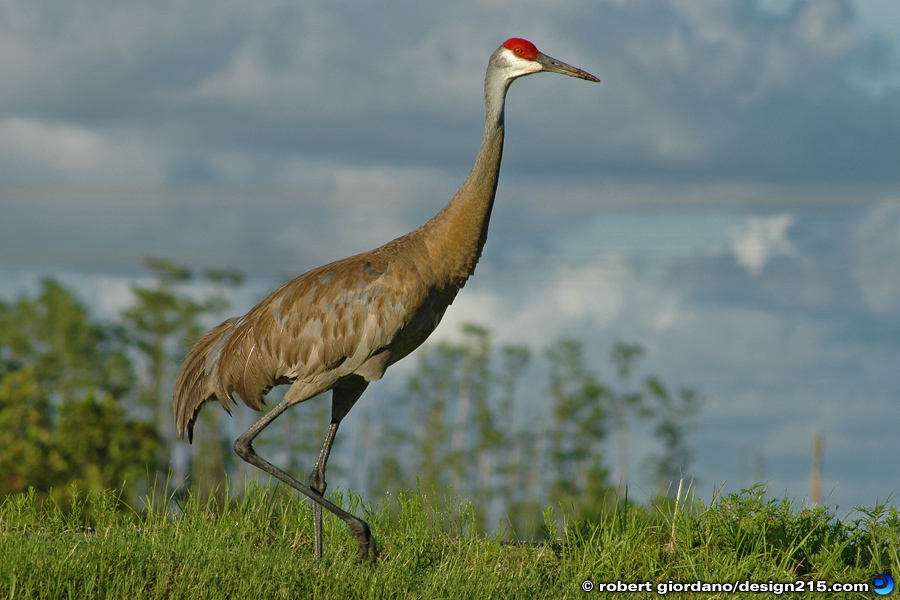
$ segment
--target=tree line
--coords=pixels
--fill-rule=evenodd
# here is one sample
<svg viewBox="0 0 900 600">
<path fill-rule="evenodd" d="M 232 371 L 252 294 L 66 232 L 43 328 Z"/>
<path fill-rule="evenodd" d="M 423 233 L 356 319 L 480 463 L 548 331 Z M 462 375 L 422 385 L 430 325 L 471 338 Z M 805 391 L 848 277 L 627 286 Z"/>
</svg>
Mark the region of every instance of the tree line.
<svg viewBox="0 0 900 600">
<path fill-rule="evenodd" d="M 495 529 L 497 514 L 519 535 L 537 536 L 542 506 L 550 504 L 580 519 L 594 519 L 625 497 L 623 487 L 633 476 L 629 436 L 642 421 L 641 431 L 652 436 L 657 450 L 636 468 L 662 493 L 689 472 L 691 454 L 687 439 L 702 399 L 694 388 L 670 388 L 658 376 L 637 376 L 644 349 L 636 343 L 613 342 L 605 368 L 613 376 L 601 377 L 601 365 L 590 364 L 582 340 L 561 338 L 546 348 L 496 344 L 487 328 L 469 323 L 462 328 L 457 339 L 428 345 L 406 360 L 416 365 L 398 396 L 384 403 L 369 397 L 362 427 L 350 435 L 339 436 L 329 474 L 347 474 L 353 467 L 360 490 L 373 497 L 402 489 L 447 490 L 471 500 L 486 531 Z M 43 279 L 38 294 L 0 303 L 0 497 L 28 491 L 60 501 L 73 484 L 83 491 L 118 489 L 126 502 L 132 504 L 171 475 L 176 448 L 171 417 L 172 382 L 181 360 L 212 318 L 225 315 L 230 290 L 244 283 L 240 273 L 231 271 L 195 272 L 167 260 L 147 260 L 153 283 L 132 286 L 133 301 L 114 322 L 99 322 L 71 291 L 53 279 Z M 223 493 L 229 473 L 233 482 L 244 472 L 232 453 L 222 410 L 203 410 L 196 437 L 176 486 L 191 487 L 203 495 Z M 261 446 L 264 452 L 277 452 L 290 472 L 301 477 L 312 468 L 328 422 L 330 403 L 315 399 L 303 410 L 288 411 Z M 354 453 L 339 451 L 342 444 L 354 444 Z"/>
</svg>

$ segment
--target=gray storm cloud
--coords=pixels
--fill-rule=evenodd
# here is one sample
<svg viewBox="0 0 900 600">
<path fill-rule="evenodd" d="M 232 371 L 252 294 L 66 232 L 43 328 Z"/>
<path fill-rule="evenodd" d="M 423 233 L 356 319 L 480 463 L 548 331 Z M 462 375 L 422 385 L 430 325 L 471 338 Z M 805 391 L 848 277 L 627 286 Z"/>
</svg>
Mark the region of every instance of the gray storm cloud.
<svg viewBox="0 0 900 600">
<path fill-rule="evenodd" d="M 509 35 L 529 37 L 550 54 L 598 73 L 604 83 L 595 90 L 537 79 L 516 86 L 509 105 L 510 142 L 504 168 L 508 174 L 590 181 L 647 179 L 787 181 L 897 179 L 896 157 L 900 155 L 900 94 L 894 87 L 877 96 L 849 83 L 857 72 L 889 80 L 897 39 L 873 40 L 859 25 L 849 0 L 812 0 L 793 3 L 779 13 L 761 9 L 758 1 L 506 2 L 466 2 L 428 6 L 396 0 L 378 5 L 279 1 L 212 3 L 25 2 L 4 2 L 0 34 L 0 182 L 282 185 L 327 180 L 339 170 L 465 173 L 476 151 L 482 123 L 481 82 L 488 54 Z"/>
</svg>

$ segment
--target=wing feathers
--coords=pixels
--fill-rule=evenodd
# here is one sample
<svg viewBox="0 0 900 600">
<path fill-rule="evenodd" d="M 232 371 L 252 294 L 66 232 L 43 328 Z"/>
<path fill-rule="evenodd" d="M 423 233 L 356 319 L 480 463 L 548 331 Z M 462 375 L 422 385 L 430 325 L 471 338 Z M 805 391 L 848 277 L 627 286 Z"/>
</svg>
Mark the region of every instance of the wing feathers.
<svg viewBox="0 0 900 600">
<path fill-rule="evenodd" d="M 283 285 L 242 317 L 228 320 L 210 331 L 191 350 L 178 375 L 175 388 L 175 419 L 180 439 L 186 430 L 191 437 L 195 417 L 203 403 L 216 397 L 228 411 L 234 390 L 249 407 L 260 410 L 265 393 L 275 385 L 297 380 L 313 384 L 323 378 L 335 380 L 353 373 L 371 358 L 388 350 L 399 334 L 415 320 L 420 321 L 409 330 L 416 334 L 404 340 L 395 353 L 398 359 L 420 344 L 436 325 L 445 307 L 431 307 L 434 294 L 410 262 L 395 258 L 391 262 L 374 252 L 346 259 L 311 271 Z M 364 373 L 368 380 L 379 378 L 387 366 L 388 353 L 367 364 Z"/>
</svg>

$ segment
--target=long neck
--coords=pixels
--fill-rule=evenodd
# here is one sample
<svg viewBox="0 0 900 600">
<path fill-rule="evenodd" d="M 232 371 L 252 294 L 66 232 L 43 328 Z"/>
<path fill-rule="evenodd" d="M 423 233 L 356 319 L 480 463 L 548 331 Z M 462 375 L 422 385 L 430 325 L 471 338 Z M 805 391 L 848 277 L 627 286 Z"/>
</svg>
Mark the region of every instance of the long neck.
<svg viewBox="0 0 900 600">
<path fill-rule="evenodd" d="M 422 228 L 436 274 L 451 284 L 461 287 L 474 270 L 486 240 L 491 212 L 495 196 L 501 162 L 504 137 L 504 111 L 505 97 L 511 80 L 499 77 L 489 69 L 485 82 L 486 121 L 483 140 L 475 164 L 461 188 L 446 206 Z"/>
</svg>

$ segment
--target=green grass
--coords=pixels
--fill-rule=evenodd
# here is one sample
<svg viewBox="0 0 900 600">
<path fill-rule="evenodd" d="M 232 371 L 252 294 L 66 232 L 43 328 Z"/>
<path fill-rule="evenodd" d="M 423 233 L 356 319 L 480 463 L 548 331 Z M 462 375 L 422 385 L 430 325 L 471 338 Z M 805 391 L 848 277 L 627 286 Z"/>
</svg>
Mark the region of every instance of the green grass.
<svg viewBox="0 0 900 600">
<path fill-rule="evenodd" d="M 325 557 L 319 569 L 314 563 L 310 504 L 280 489 L 250 486 L 240 496 L 217 503 L 188 497 L 172 510 L 151 504 L 142 511 L 123 510 L 114 491 L 83 498 L 73 489 L 69 506 L 39 502 L 29 494 L 8 497 L 0 507 L 0 598 L 184 598 L 194 600 L 209 598 L 583 598 L 582 581 L 651 583 L 651 590 L 628 597 L 658 597 L 656 584 L 670 582 L 773 582 L 816 581 L 869 584 L 879 572 L 900 576 L 900 514 L 880 505 L 839 521 L 827 509 L 800 509 L 785 500 L 765 501 L 759 486 L 738 495 L 716 496 L 708 506 L 698 500 L 661 502 L 650 509 L 631 505 L 608 513 L 599 523 L 563 523 L 549 507 L 544 513 L 545 542 L 512 544 L 495 536 L 476 533 L 474 511 L 465 503 L 416 493 L 385 497 L 379 504 L 363 506 L 354 494 L 335 494 L 335 500 L 369 520 L 381 551 L 377 566 L 357 564 L 355 543 L 339 520 L 325 516 Z M 770 597 L 774 594 L 732 594 L 709 592 L 673 595 L 680 597 Z M 878 597 L 870 592 L 834 594 L 830 597 Z M 781 594 L 784 598 L 821 596 L 805 592 Z"/>
</svg>

